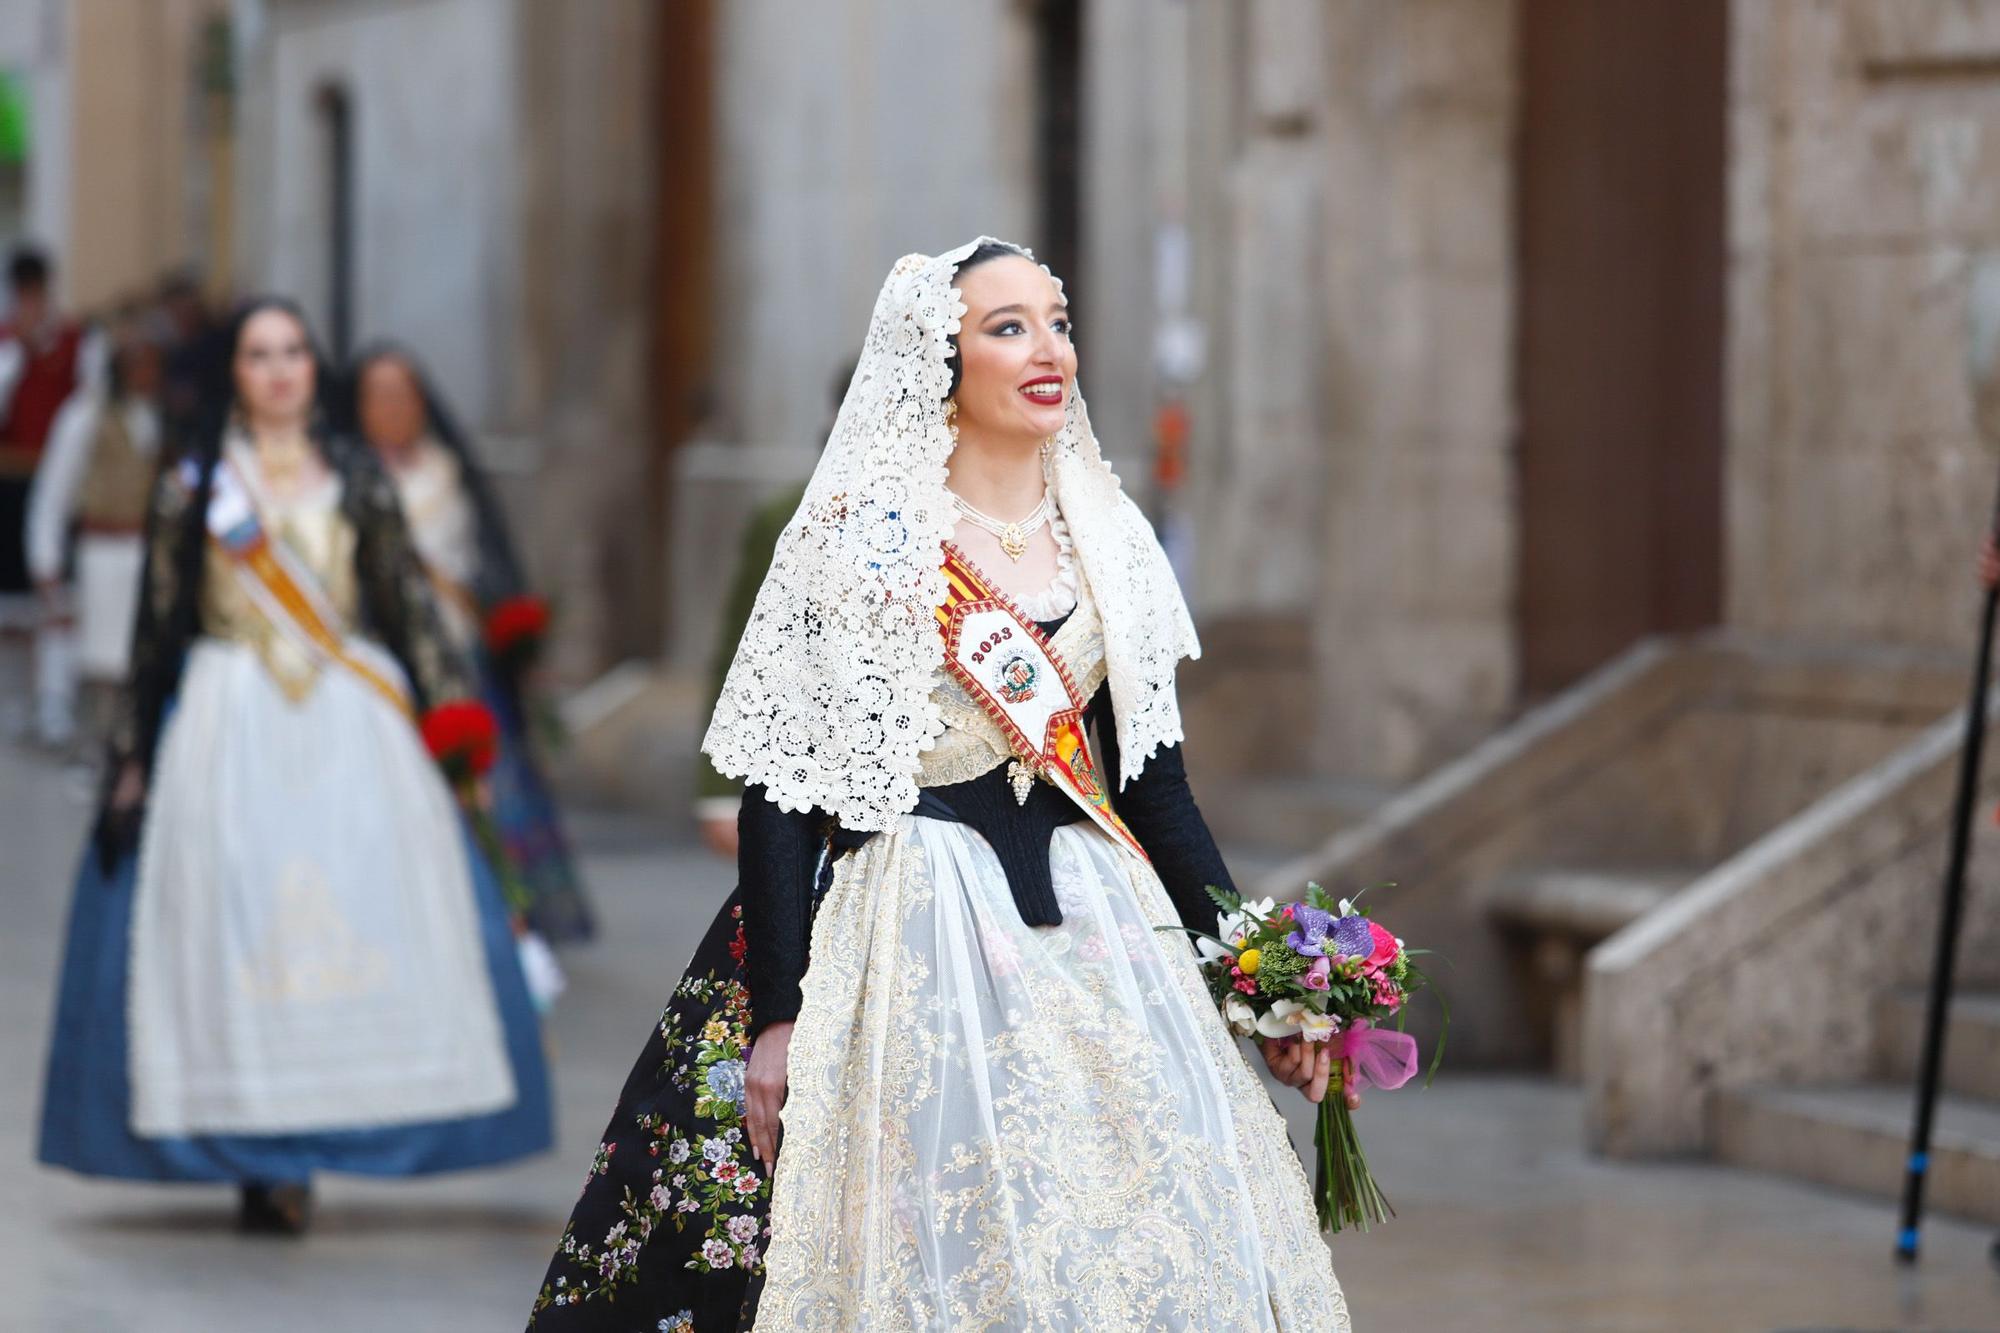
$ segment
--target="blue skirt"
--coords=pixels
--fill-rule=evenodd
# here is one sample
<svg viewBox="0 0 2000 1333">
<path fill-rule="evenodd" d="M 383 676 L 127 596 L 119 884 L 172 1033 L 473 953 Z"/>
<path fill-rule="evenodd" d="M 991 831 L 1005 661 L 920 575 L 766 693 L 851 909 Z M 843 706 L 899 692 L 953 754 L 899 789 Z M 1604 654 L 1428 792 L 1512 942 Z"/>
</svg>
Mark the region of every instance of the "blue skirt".
<svg viewBox="0 0 2000 1333">
<path fill-rule="evenodd" d="M 38 1160 L 87 1175 L 144 1181 L 295 1182 L 323 1170 L 375 1176 L 413 1176 L 494 1165 L 550 1148 L 553 1128 L 549 1081 L 538 1021 L 526 991 L 505 906 L 492 874 L 467 838 L 485 952 L 518 1094 L 515 1104 L 497 1112 L 446 1121 L 311 1133 L 142 1138 L 131 1132 L 127 1052 L 127 993 L 130 933 L 137 874 L 136 856 L 127 856 L 108 880 L 88 847 L 76 882 L 47 1071 Z"/>
<path fill-rule="evenodd" d="M 552 793 L 534 758 L 531 730 L 516 693 L 509 688 L 487 653 L 477 654 L 483 696 L 498 724 L 500 742 L 495 764 L 488 776 L 494 822 L 506 851 L 528 893 L 527 921 L 544 938 L 558 943 L 586 940 L 594 933 L 594 919 L 582 887 Z"/>
</svg>

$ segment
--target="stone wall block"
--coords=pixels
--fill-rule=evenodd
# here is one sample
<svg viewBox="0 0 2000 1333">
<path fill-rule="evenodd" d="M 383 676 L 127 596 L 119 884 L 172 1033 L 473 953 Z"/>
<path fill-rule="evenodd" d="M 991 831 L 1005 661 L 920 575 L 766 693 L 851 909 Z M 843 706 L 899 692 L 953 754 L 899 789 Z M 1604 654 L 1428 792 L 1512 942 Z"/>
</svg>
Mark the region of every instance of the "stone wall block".
<svg viewBox="0 0 2000 1333">
<path fill-rule="evenodd" d="M 1908 90 L 1886 87 L 1858 100 L 1807 106 L 1794 117 L 1787 140 L 1800 241 L 1920 246 L 1952 238 L 1990 237 L 2000 230 L 2000 121 L 1992 113 L 1993 88 L 1977 86 L 1919 99 Z"/>
<path fill-rule="evenodd" d="M 1773 156 L 1777 146 L 1772 117 L 1761 108 L 1732 104 L 1727 120 L 1726 246 L 1737 261 L 1767 252 L 1772 246 Z"/>
<path fill-rule="evenodd" d="M 1759 0 L 1744 4 L 1740 1 L 1731 5 L 1727 38 L 1727 94 L 1731 109 L 1748 111 L 1766 109 L 1770 87 L 1777 71 L 1776 47 L 1781 21 L 1774 7 Z"/>
<path fill-rule="evenodd" d="M 1226 445 L 1230 458 L 1226 484 L 1231 499 L 1220 528 L 1221 560 L 1237 588 L 1240 610 L 1302 610 L 1313 603 L 1319 560 L 1309 542 L 1274 540 L 1274 534 L 1309 534 L 1321 523 L 1321 425 L 1319 269 L 1320 187 L 1317 156 L 1306 144 L 1277 140 L 1254 145 L 1233 171 L 1235 308 L 1229 338 L 1232 389 Z"/>
<path fill-rule="evenodd" d="M 1902 0 L 1847 0 L 1842 7 L 1846 18 L 1849 49 L 1862 60 L 1908 63 L 1988 58 L 2000 52 L 2000 9 L 1984 0 L 1936 0 L 1914 5 Z"/>
<path fill-rule="evenodd" d="M 1775 295 L 1790 307 L 1784 312 L 1786 341 L 1773 349 L 1790 417 L 1773 426 L 1797 441 L 1876 439 L 1932 433 L 1963 435 L 1971 433 L 1970 398 L 1965 381 L 1965 272 L 1961 256 L 1946 250 L 1917 254 L 1848 253 L 1837 255 L 1800 255 L 1790 262 L 1787 282 Z"/>
<path fill-rule="evenodd" d="M 1512 174 L 1511 127 L 1505 118 L 1446 106 L 1421 105 L 1395 118 L 1385 180 L 1390 218 L 1388 259 L 1395 264 L 1468 274 L 1493 275 L 1507 273 L 1512 267 L 1512 230 L 1495 209 L 1510 198 Z"/>
<path fill-rule="evenodd" d="M 1265 129 L 1288 133 L 1302 130 L 1316 118 L 1320 108 L 1325 66 L 1325 47 L 1319 0 L 1247 0 L 1248 89 L 1251 111 Z"/>
<path fill-rule="evenodd" d="M 1776 404 L 1771 321 L 1772 289 L 1783 272 L 1771 259 L 1744 257 L 1731 264 L 1727 276 L 1725 435 L 1724 480 L 1727 623 L 1758 623 L 1773 596 L 1766 548 L 1775 538 L 1775 492 L 1771 471 L 1778 442 L 1775 432 Z"/>
<path fill-rule="evenodd" d="M 1483 0 L 1403 0 L 1394 7 L 1402 56 L 1400 78 L 1408 94 L 1427 103 L 1438 102 L 1475 106 L 1487 112 L 1504 111 L 1512 96 L 1515 76 L 1514 18 L 1509 5 Z"/>
</svg>

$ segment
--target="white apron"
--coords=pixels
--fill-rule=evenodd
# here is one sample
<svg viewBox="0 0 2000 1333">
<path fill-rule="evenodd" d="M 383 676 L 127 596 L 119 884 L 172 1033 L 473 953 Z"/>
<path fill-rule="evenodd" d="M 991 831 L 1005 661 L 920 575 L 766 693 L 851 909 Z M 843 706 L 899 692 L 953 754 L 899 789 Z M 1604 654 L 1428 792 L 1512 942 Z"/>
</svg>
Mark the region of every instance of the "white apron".
<svg viewBox="0 0 2000 1333">
<path fill-rule="evenodd" d="M 1150 864 L 1093 822 L 1058 828 L 1049 851 L 1061 925 L 1026 925 L 993 847 L 962 824 L 911 815 L 840 862 L 816 914 L 802 1008 L 789 1044 L 789 1080 L 758 1329 L 1347 1330 L 1346 1305 L 1285 1125 L 1207 993 L 1184 934 L 1165 891 Z M 926 758 L 926 786 L 965 779 L 991 768 L 1007 744 L 961 688 L 947 682 L 938 699 L 951 726 Z M 1052 642 L 1087 699 L 1104 679 L 1101 625 L 1087 583 L 1076 610 Z"/>
<path fill-rule="evenodd" d="M 270 645 L 209 637 L 196 641 L 159 747 L 140 855 L 131 952 L 130 1066 L 134 1131 L 145 1136 L 323 1131 L 454 1118 L 502 1109 L 516 1097 L 486 960 L 459 812 L 411 721 L 373 685 L 338 665 L 280 682 Z M 292 555 L 311 570 L 351 557 L 335 485 L 281 525 Z M 402 672 L 379 647 L 350 637 L 349 649 L 399 684 Z M 235 577 L 226 557 L 211 546 L 209 579 Z"/>
</svg>

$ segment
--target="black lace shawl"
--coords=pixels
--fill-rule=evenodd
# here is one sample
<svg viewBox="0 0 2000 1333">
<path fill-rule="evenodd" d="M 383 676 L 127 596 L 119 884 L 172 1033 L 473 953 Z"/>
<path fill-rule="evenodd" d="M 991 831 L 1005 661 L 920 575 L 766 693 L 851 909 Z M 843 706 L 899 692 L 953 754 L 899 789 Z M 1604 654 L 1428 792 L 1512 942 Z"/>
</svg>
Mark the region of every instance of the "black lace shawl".
<svg viewBox="0 0 2000 1333">
<path fill-rule="evenodd" d="M 205 519 L 216 454 L 208 450 L 183 466 L 162 468 L 149 502 L 145 565 L 134 631 L 131 673 L 111 734 L 112 774 L 129 758 L 150 770 L 165 710 L 177 690 L 188 649 L 201 632 L 201 592 L 209 548 Z M 444 632 L 391 479 L 369 451 L 341 438 L 320 441 L 325 461 L 343 480 L 343 509 L 357 533 L 356 561 L 363 630 L 389 650 L 409 677 L 418 714 L 440 703 L 477 695 L 468 668 Z"/>
</svg>

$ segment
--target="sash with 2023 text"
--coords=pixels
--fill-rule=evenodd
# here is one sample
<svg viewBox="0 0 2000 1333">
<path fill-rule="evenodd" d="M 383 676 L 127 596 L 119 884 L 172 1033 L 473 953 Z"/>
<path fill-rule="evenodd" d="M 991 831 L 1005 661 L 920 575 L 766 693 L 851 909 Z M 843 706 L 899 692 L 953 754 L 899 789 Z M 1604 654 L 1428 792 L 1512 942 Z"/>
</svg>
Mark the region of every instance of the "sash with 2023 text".
<svg viewBox="0 0 2000 1333">
<path fill-rule="evenodd" d="M 1144 849 L 1113 808 L 1090 749 L 1082 715 L 1086 704 L 1069 669 L 1042 631 L 952 543 L 946 542 L 942 569 L 947 583 L 946 599 L 935 611 L 944 640 L 946 668 L 1001 729 L 1013 751 L 1017 798 L 1024 801 L 1029 782 L 1039 776 L 1067 794 L 1107 834 L 1143 858 Z"/>
</svg>

